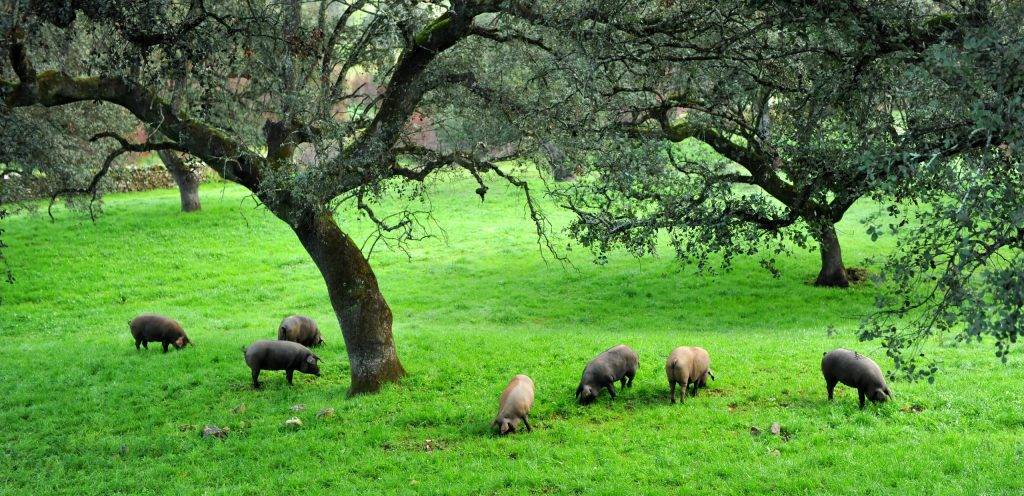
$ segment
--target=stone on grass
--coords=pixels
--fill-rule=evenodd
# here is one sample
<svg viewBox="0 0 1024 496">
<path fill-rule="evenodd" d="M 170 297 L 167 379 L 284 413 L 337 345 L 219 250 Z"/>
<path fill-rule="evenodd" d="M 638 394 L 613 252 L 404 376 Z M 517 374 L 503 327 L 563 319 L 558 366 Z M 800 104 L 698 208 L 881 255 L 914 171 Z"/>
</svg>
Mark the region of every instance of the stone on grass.
<svg viewBox="0 0 1024 496">
<path fill-rule="evenodd" d="M 781 427 L 780 423 L 776 422 L 773 422 L 770 427 L 770 433 L 776 436 L 781 436 Z"/>
<path fill-rule="evenodd" d="M 332 417 L 335 413 L 335 409 L 328 407 L 329 408 L 324 408 L 318 411 L 316 415 L 317 418 L 327 418 Z"/>
<path fill-rule="evenodd" d="M 301 412 L 306 410 L 306 406 L 303 404 L 296 404 L 291 407 L 291 411 L 296 413 Z"/>
<path fill-rule="evenodd" d="M 292 429 L 296 429 L 300 428 L 303 424 L 301 420 L 297 417 L 292 417 L 284 422 L 284 427 Z"/>
<path fill-rule="evenodd" d="M 232 413 L 239 414 L 246 412 L 247 408 L 245 404 L 243 403 L 238 405 L 232 409 Z"/>
<path fill-rule="evenodd" d="M 202 437 L 207 438 L 212 437 L 224 439 L 228 436 L 228 429 L 223 429 L 214 425 L 206 425 L 202 431 Z"/>
</svg>

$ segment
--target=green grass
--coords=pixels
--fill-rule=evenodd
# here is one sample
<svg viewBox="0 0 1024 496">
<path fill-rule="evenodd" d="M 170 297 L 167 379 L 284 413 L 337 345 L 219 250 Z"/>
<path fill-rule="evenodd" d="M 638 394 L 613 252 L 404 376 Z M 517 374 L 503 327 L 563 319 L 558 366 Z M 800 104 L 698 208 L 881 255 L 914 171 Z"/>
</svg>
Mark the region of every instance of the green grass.
<svg viewBox="0 0 1024 496">
<path fill-rule="evenodd" d="M 944 364 L 935 384 L 892 382 L 896 401 L 858 411 L 855 392 L 840 386 L 836 403 L 827 403 L 818 364 L 823 351 L 843 345 L 876 357 L 888 369 L 877 344 L 856 342 L 857 321 L 872 305 L 870 285 L 846 291 L 812 288 L 818 254 L 803 251 L 779 261 L 783 276 L 775 280 L 751 259 L 741 259 L 733 272 L 703 277 L 679 268 L 669 257 L 638 260 L 617 253 L 602 267 L 582 247 L 571 250 L 575 269 L 544 261 L 518 195 L 495 186 L 482 204 L 467 183 L 436 184 L 437 221 L 447 235 L 412 245 L 408 255 L 378 246 L 371 259 L 395 315 L 395 341 L 410 376 L 378 394 L 345 399 L 348 371 L 343 344 L 319 274 L 289 229 L 233 187 L 204 185 L 202 213 L 180 215 L 174 190 L 108 197 L 105 214 L 94 223 L 65 211 L 53 223 L 38 215 L 7 219 L 8 256 L 18 283 L 0 288 L 0 335 L 3 353 L 0 368 L 0 494 L 493 494 L 558 493 L 581 494 L 1021 494 L 1024 485 L 1019 468 L 1024 460 L 1024 374 L 1019 354 L 1000 365 L 989 342 L 955 348 L 937 342 L 929 348 Z M 294 311 L 315 317 L 325 334 L 323 378 L 297 375 L 295 387 L 288 387 L 281 373 L 264 373 L 264 390 L 252 391 L 240 347 L 273 334 L 280 318 Z M 633 389 L 588 407 L 575 406 L 572 395 L 585 362 L 616 343 L 627 343 L 639 353 L 641 366 Z M 663 365 L 669 351 L 680 344 L 707 347 L 719 380 L 683 406 L 669 404 Z M 538 385 L 532 433 L 499 438 L 489 428 L 501 389 L 515 373 L 528 373 Z M 197 346 L 179 352 L 135 351 L 126 322 L 142 311 L 162 312 L 180 319 Z M 873 210 L 860 204 L 840 227 L 849 265 L 892 245 L 869 243 L 858 220 Z M 199 431 L 205 423 L 231 427 L 227 440 L 202 439 Z M 360 241 L 370 232 L 367 223 L 342 222 Z M 295 432 L 281 425 L 295 414 L 306 424 Z M 780 422 L 787 440 L 767 434 L 771 422 Z M 335 407 L 335 417 L 316 419 L 317 410 Z M 300 402 L 308 408 L 297 415 L 289 409 Z M 557 226 L 566 216 L 552 211 Z"/>
</svg>

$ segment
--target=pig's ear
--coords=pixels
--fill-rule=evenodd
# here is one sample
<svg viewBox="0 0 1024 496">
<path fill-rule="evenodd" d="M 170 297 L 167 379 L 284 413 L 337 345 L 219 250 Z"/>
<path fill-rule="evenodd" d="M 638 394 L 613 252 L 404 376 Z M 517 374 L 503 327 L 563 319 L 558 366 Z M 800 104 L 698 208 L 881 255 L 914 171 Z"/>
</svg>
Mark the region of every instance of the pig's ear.
<svg viewBox="0 0 1024 496">
<path fill-rule="evenodd" d="M 577 388 L 575 393 L 575 397 L 578 398 L 579 398 L 583 390 L 583 386 L 581 383 Z"/>
<path fill-rule="evenodd" d="M 307 356 L 306 361 L 310 364 L 315 365 L 317 360 L 317 356 L 311 354 Z"/>
<path fill-rule="evenodd" d="M 507 421 L 503 421 L 500 428 L 500 433 L 502 434 L 506 434 L 513 430 L 511 423 Z"/>
</svg>

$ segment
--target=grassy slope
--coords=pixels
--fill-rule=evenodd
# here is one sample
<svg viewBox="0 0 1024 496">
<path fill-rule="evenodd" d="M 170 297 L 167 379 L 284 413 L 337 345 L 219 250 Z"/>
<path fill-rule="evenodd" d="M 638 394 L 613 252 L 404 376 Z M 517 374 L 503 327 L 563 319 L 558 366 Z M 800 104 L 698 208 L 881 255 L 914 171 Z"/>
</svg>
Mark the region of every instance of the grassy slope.
<svg viewBox="0 0 1024 496">
<path fill-rule="evenodd" d="M 17 285 L 1 287 L 0 328 L 4 349 L 0 377 L 1 492 L 14 494 L 207 493 L 215 494 L 334 493 L 679 493 L 813 493 L 1020 494 L 1024 486 L 1018 470 L 1024 456 L 1024 373 L 1019 355 L 1000 366 L 988 344 L 960 348 L 934 347 L 946 366 L 935 385 L 894 383 L 895 402 L 858 411 L 855 392 L 841 386 L 836 403 L 827 404 L 818 365 L 823 350 L 846 345 L 879 357 L 879 347 L 854 340 L 857 317 L 870 307 L 871 289 L 823 290 L 806 285 L 816 272 L 817 254 L 803 252 L 782 261 L 783 278 L 776 280 L 746 259 L 731 273 L 702 278 L 681 270 L 668 258 L 637 261 L 621 254 L 599 268 L 582 248 L 572 251 L 578 271 L 543 262 L 517 196 L 495 187 L 482 205 L 467 184 L 441 184 L 435 202 L 449 244 L 437 239 L 413 245 L 410 256 L 378 248 L 372 259 L 395 314 L 396 342 L 410 377 L 377 395 L 346 399 L 347 369 L 343 344 L 320 277 L 289 229 L 231 187 L 204 186 L 202 213 L 180 215 L 174 190 L 112 197 L 96 224 L 65 213 L 55 222 L 17 216 L 6 224 Z M 294 311 L 317 318 L 328 340 L 323 378 L 300 376 L 290 388 L 278 372 L 264 375 L 265 390 L 251 391 L 240 347 L 273 334 L 279 319 Z M 642 359 L 635 387 L 614 400 L 578 408 L 571 399 L 583 366 L 593 355 L 618 342 L 631 344 Z M 669 405 L 662 363 L 670 348 L 695 343 L 710 349 L 719 380 L 685 406 Z M 488 431 L 500 390 L 514 373 L 530 374 L 538 385 L 533 434 L 497 438 Z M 126 322 L 142 310 L 177 316 L 198 346 L 177 353 L 135 352 Z M 861 205 L 841 225 L 848 264 L 882 249 L 866 241 L 856 221 L 870 210 Z M 232 427 L 226 442 L 202 439 L 194 427 L 209 423 Z M 280 427 L 297 403 L 306 404 L 303 429 L 292 433 Z M 766 430 L 776 420 L 790 439 L 750 435 L 751 425 Z M 318 420 L 314 413 L 327 406 L 338 410 L 333 418 Z M 368 225 L 347 225 L 361 239 Z"/>
</svg>

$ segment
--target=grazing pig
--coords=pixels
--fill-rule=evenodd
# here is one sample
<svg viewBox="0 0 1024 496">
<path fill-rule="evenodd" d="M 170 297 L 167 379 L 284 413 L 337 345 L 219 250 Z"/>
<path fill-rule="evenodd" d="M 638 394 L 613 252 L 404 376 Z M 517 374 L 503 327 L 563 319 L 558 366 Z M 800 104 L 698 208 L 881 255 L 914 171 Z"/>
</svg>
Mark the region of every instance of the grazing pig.
<svg viewBox="0 0 1024 496">
<path fill-rule="evenodd" d="M 631 387 L 635 375 L 638 368 L 638 355 L 626 345 L 617 345 L 603 352 L 587 364 L 575 394 L 579 404 L 587 404 L 595 402 L 602 388 L 607 388 L 613 400 L 616 395 L 613 384 L 617 381 L 621 381 L 621 387 Z"/>
<path fill-rule="evenodd" d="M 493 427 L 498 427 L 500 434 L 504 435 L 517 430 L 520 419 L 528 431 L 533 431 L 527 418 L 534 401 L 534 383 L 528 376 L 520 374 L 513 378 L 501 394 L 498 414 L 492 423 Z"/>
<path fill-rule="evenodd" d="M 678 347 L 671 352 L 666 362 L 665 370 L 670 387 L 670 395 L 671 403 L 675 403 L 675 388 L 677 383 L 682 386 L 680 402 L 684 403 L 689 384 L 693 384 L 693 396 L 697 396 L 698 388 L 705 387 L 708 375 L 714 380 L 714 375 L 710 368 L 710 358 L 708 353 L 705 349 L 698 347 Z"/>
<path fill-rule="evenodd" d="M 316 324 L 311 318 L 304 316 L 294 315 L 284 318 L 280 325 L 278 332 L 278 340 L 289 341 L 295 342 L 308 347 L 317 346 L 323 344 L 323 340 Z"/>
<path fill-rule="evenodd" d="M 854 351 L 840 348 L 824 354 L 821 363 L 821 368 L 826 384 L 829 400 L 833 399 L 834 388 L 838 382 L 858 390 L 860 408 L 864 407 L 866 397 L 874 402 L 884 402 L 893 395 L 887 386 L 880 368 L 873 360 Z"/>
<path fill-rule="evenodd" d="M 141 346 L 148 349 L 148 342 L 161 342 L 165 354 L 168 350 L 169 345 L 173 345 L 176 349 L 180 349 L 191 343 L 180 324 L 176 321 L 167 317 L 155 314 L 141 314 L 129 322 L 131 333 L 135 340 L 137 351 Z"/>
<path fill-rule="evenodd" d="M 254 343 L 247 348 L 243 348 L 246 364 L 251 368 L 252 374 L 253 387 L 259 390 L 260 386 L 258 379 L 261 370 L 285 370 L 287 381 L 291 386 L 294 370 L 320 377 L 320 371 L 317 361 L 321 359 L 303 345 L 289 341 L 283 341 L 261 340 Z"/>
</svg>

